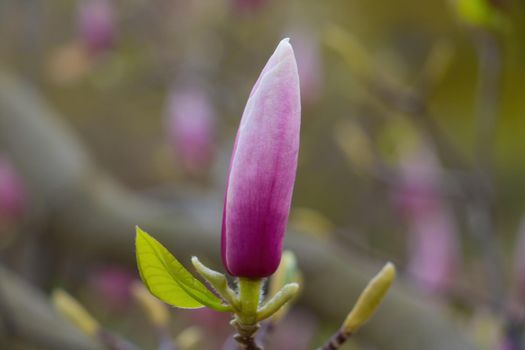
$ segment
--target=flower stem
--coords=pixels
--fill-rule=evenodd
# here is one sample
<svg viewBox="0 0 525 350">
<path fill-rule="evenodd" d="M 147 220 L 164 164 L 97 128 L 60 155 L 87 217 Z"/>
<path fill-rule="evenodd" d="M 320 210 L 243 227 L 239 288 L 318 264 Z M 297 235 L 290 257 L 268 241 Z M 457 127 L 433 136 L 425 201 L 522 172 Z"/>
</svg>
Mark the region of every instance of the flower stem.
<svg viewBox="0 0 525 350">
<path fill-rule="evenodd" d="M 261 292 L 263 279 L 255 279 L 239 278 L 239 293 L 241 305 L 241 316 L 243 323 L 248 324 L 253 324 L 257 323 L 257 313 Z"/>
<path fill-rule="evenodd" d="M 240 344 L 243 349 L 250 350 L 261 350 L 261 348 L 256 344 L 254 335 L 260 327 L 257 319 L 257 315 L 263 282 L 263 279 L 255 279 L 239 278 L 238 283 L 239 288 L 240 310 L 236 315 L 231 324 L 238 331 L 234 338 Z"/>
</svg>

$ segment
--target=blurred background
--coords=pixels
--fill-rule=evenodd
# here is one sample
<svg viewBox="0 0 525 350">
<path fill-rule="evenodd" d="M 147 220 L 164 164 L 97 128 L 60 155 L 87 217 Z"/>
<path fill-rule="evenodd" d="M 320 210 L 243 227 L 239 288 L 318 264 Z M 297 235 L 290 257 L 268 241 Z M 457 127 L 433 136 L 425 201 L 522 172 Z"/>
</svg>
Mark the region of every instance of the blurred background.
<svg viewBox="0 0 525 350">
<path fill-rule="evenodd" d="M 518 0 L 345 1 L 209 0 L 84 0 L 72 1 L 0 0 L 0 347 L 7 349 L 95 349 L 101 342 L 88 338 L 55 312 L 48 295 L 58 287 L 68 291 L 104 326 L 146 349 L 158 349 L 159 337 L 131 289 L 138 278 L 134 260 L 134 225 L 140 224 L 164 243 L 186 264 L 190 255 L 197 255 L 221 271 L 219 252 L 221 204 L 233 140 L 248 94 L 270 54 L 282 38 L 289 37 L 298 61 L 303 109 L 301 150 L 287 245 L 296 253 L 304 278 L 304 292 L 286 317 L 268 337 L 268 349 L 312 349 L 324 342 L 338 327 L 366 282 L 385 261 L 393 261 L 400 271 L 396 287 L 374 319 L 343 349 L 525 349 L 523 335 L 525 316 L 525 102 L 522 97 L 525 80 L 525 2 Z M 169 333 L 181 349 L 228 349 L 228 318 L 204 309 L 194 312 L 170 309 Z"/>
</svg>

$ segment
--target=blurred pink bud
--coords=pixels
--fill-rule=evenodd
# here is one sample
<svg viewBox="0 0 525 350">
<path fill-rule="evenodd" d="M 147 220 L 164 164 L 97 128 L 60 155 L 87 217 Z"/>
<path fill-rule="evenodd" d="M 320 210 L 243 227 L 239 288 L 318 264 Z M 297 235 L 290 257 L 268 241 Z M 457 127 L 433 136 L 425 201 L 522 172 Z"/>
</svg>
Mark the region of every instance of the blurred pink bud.
<svg viewBox="0 0 525 350">
<path fill-rule="evenodd" d="M 79 0 L 78 7 L 78 27 L 80 38 L 88 51 L 93 54 L 102 53 L 113 47 L 115 43 L 116 35 L 114 13 L 111 0 Z"/>
<path fill-rule="evenodd" d="M 233 148 L 225 198 L 222 227 L 222 255 L 223 263 L 230 275 L 251 278 L 259 278 L 266 277 L 274 273 L 278 266 L 281 258 L 284 235 L 287 225 L 296 173 L 299 145 L 301 111 L 299 79 L 294 53 L 288 39 L 284 39 L 280 43 L 262 71 L 250 94 L 242 117 Z"/>
<path fill-rule="evenodd" d="M 525 215 L 520 224 L 518 231 L 518 235 L 517 239 L 515 259 L 516 273 L 516 281 L 519 294 L 522 299 L 525 299 Z"/>
<path fill-rule="evenodd" d="M 24 187 L 15 169 L 9 161 L 5 158 L 0 156 L 0 222 L 11 222 L 20 218 L 24 213 L 26 204 Z"/>
<path fill-rule="evenodd" d="M 454 279 L 457 274 L 457 267 L 459 264 L 459 245 L 456 230 L 452 218 L 452 214 L 444 209 L 423 216 L 410 224 L 409 253 L 410 254 L 408 268 L 410 275 L 421 288 L 433 292 L 440 293 L 448 291 L 452 286 Z"/>
<path fill-rule="evenodd" d="M 89 279 L 89 284 L 93 291 L 101 298 L 103 303 L 108 305 L 117 310 L 123 310 L 131 303 L 131 286 L 136 279 L 134 274 L 129 269 L 116 265 L 109 265 L 95 268 Z"/>
<path fill-rule="evenodd" d="M 409 220 L 414 219 L 424 214 L 438 209 L 441 204 L 441 200 L 439 191 L 441 175 L 441 168 L 435 156 L 429 149 L 422 148 L 417 151 L 412 152 L 403 158 L 400 165 L 400 176 L 401 180 L 399 186 L 394 190 L 393 197 L 394 203 L 396 207 L 405 218 Z"/>
<path fill-rule="evenodd" d="M 228 322 L 230 318 L 230 315 L 207 308 L 202 308 L 200 309 L 193 309 L 186 313 L 187 317 L 191 320 L 191 323 L 204 328 L 208 331 L 212 332 L 216 336 L 222 336 L 230 334 L 230 330 Z"/>
<path fill-rule="evenodd" d="M 323 85 L 323 67 L 319 43 L 315 35 L 304 30 L 298 30 L 290 36 L 293 38 L 295 55 L 297 60 L 298 70 L 300 79 L 301 95 L 303 102 L 311 104 L 316 102 L 321 96 Z"/>
<path fill-rule="evenodd" d="M 315 316 L 308 311 L 303 309 L 295 309 L 290 312 L 283 321 L 279 323 L 275 329 L 270 342 L 271 347 L 273 350 L 278 343 L 278 349 L 295 350 L 312 349 L 312 341 L 318 330 L 318 325 Z"/>
<path fill-rule="evenodd" d="M 262 8 L 268 3 L 268 0 L 232 0 L 232 4 L 234 9 L 239 12 L 254 12 L 261 9 Z"/>
<path fill-rule="evenodd" d="M 193 87 L 180 88 L 173 90 L 168 97 L 166 117 L 168 139 L 174 154 L 178 157 L 185 169 L 191 173 L 199 174 L 205 171 L 209 168 L 214 157 L 215 145 L 215 136 L 216 118 L 213 107 L 209 98 L 203 90 Z"/>
<path fill-rule="evenodd" d="M 438 293 L 445 292 L 450 289 L 458 271 L 460 256 L 456 224 L 453 214 L 448 208 L 440 193 L 442 172 L 438 160 L 429 148 L 421 147 L 402 159 L 400 172 L 401 178 L 401 184 L 394 194 L 394 202 L 402 214 L 410 230 L 409 243 L 409 258 L 408 269 L 411 276 L 420 287 L 429 291 Z"/>
<path fill-rule="evenodd" d="M 499 346 L 499 350 L 518 350 L 521 349 L 517 346 L 510 340 L 506 338 L 504 338 Z"/>
</svg>

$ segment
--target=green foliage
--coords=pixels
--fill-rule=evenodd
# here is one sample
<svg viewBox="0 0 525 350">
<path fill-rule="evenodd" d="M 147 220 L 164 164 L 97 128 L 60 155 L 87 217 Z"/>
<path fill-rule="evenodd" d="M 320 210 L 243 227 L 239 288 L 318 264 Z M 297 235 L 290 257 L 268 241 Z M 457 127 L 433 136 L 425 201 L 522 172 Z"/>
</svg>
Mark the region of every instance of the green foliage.
<svg viewBox="0 0 525 350">
<path fill-rule="evenodd" d="M 220 299 L 216 296 L 189 272 L 183 266 L 164 246 L 137 226 L 136 231 L 136 253 L 137 263 L 141 278 L 151 293 L 161 300 L 175 307 L 190 309 L 199 308 L 206 306 L 218 311 L 231 311 L 231 307 L 223 304 Z"/>
</svg>

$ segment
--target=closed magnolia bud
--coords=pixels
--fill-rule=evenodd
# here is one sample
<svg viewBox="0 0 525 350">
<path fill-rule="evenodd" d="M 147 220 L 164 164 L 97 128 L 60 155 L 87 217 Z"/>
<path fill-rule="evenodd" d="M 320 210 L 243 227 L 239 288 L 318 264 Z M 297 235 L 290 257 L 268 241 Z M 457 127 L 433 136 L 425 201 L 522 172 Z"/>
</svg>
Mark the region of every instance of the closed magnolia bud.
<svg viewBox="0 0 525 350">
<path fill-rule="evenodd" d="M 90 54 L 98 54 L 106 51 L 114 46 L 116 37 L 115 21 L 113 8 L 110 0 L 79 0 L 78 9 L 78 27 L 80 39 Z"/>
<path fill-rule="evenodd" d="M 369 320 L 374 314 L 386 295 L 394 281 L 396 276 L 396 270 L 394 265 L 389 262 L 383 268 L 368 284 L 365 289 L 361 294 L 352 310 L 348 315 L 341 328 L 343 334 L 348 335 L 353 333 Z"/>
<path fill-rule="evenodd" d="M 208 169 L 214 157 L 215 145 L 215 117 L 214 110 L 209 98 L 203 90 L 196 87 L 177 88 L 171 92 L 168 99 L 166 115 L 166 122 L 168 140 L 173 152 L 182 164 L 185 169 L 191 173 L 199 174 Z"/>
<path fill-rule="evenodd" d="M 0 157 L 0 222 L 12 222 L 17 220 L 23 215 L 25 208 L 25 193 L 22 182 L 11 163 L 5 158 Z"/>
<path fill-rule="evenodd" d="M 222 258 L 227 271 L 234 276 L 253 278 L 267 277 L 275 272 L 281 259 L 283 238 L 287 225 L 296 173 L 299 148 L 300 116 L 300 97 L 298 72 L 293 50 L 288 39 L 283 39 L 267 63 L 252 90 L 245 108 L 233 148 L 229 175 L 226 188 L 222 227 Z"/>
</svg>

